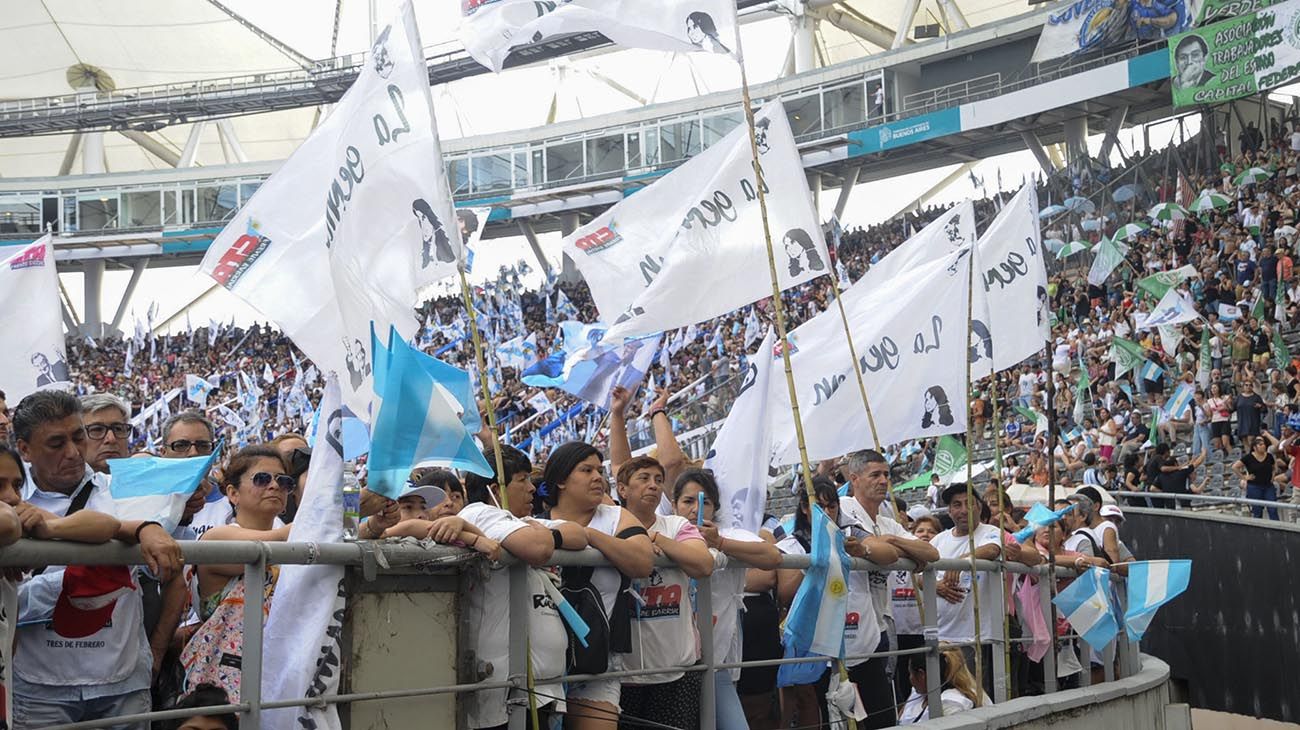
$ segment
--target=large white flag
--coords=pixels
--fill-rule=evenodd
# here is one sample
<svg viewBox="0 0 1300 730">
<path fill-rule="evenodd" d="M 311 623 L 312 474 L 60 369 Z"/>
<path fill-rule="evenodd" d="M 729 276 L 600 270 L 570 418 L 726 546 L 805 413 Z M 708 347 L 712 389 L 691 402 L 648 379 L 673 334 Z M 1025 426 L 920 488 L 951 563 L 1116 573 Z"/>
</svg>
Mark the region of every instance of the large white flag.
<svg viewBox="0 0 1300 730">
<path fill-rule="evenodd" d="M 977 243 L 975 308 L 972 313 L 970 352 L 973 377 L 978 378 L 1013 367 L 1042 350 L 1050 331 L 1050 307 L 1047 291 L 1047 277 L 1039 224 L 1037 198 L 1033 185 L 1027 185 L 1004 207 Z"/>
<path fill-rule="evenodd" d="M 747 126 L 742 124 L 713 146 L 642 191 L 616 205 L 564 240 L 564 251 L 573 259 L 589 286 L 603 321 L 613 322 L 605 338 L 612 340 L 662 331 L 711 319 L 770 295 L 772 290 Z M 812 204 L 800 158 L 781 101 L 774 99 L 757 112 L 758 142 L 780 288 L 786 289 L 830 272 L 830 260 Z"/>
<path fill-rule="evenodd" d="M 712 445 L 704 466 L 713 471 L 719 486 L 720 498 L 715 522 L 722 527 L 737 528 L 757 533 L 762 521 L 762 513 L 767 499 L 768 470 L 771 459 L 772 434 L 767 426 L 768 393 L 774 361 L 775 335 L 770 329 L 755 353 L 747 357 L 748 365 L 740 389 L 727 416 Z"/>
<path fill-rule="evenodd" d="M 0 349 L 0 390 L 4 390 L 11 405 L 15 405 L 25 396 L 38 390 L 53 388 L 65 389 L 71 386 L 65 350 L 57 274 L 51 237 L 47 235 L 39 240 L 20 249 L 0 263 L 0 332 L 5 333 L 5 346 Z"/>
<path fill-rule="evenodd" d="M 397 20 L 382 29 L 357 80 L 316 130 L 238 213 L 211 246 L 201 266 L 202 271 L 277 323 L 318 366 L 339 373 L 344 402 L 356 413 L 366 415 L 372 391 L 372 357 L 368 351 L 371 320 L 381 333 L 394 325 L 404 338 L 415 336 L 418 325 L 413 312 L 422 288 L 455 272 L 463 250 L 447 186 L 430 97 L 426 66 L 410 1 L 402 2 Z"/>
<path fill-rule="evenodd" d="M 858 360 L 882 447 L 914 438 L 962 432 L 966 429 L 965 366 L 968 349 L 966 327 L 970 256 L 968 247 L 940 259 L 923 263 L 881 282 L 846 311 L 858 355 Z M 831 458 L 875 445 L 862 402 L 837 308 L 831 308 L 789 335 L 792 367 L 809 456 L 813 460 Z M 777 377 L 769 385 L 769 421 L 777 463 L 788 464 L 800 460 L 787 387 Z"/>
<path fill-rule="evenodd" d="M 345 606 L 344 567 L 335 565 L 283 565 L 264 631 L 264 665 L 270 669 L 262 678 L 262 697 L 267 700 L 303 699 L 334 693 L 338 687 L 342 660 L 339 642 Z M 343 541 L 342 412 L 338 376 L 329 374 L 320 408 L 320 426 L 316 431 L 303 500 L 288 538 L 291 543 L 338 543 Z M 335 704 L 318 707 L 298 707 L 264 711 L 262 723 L 269 730 L 298 730 L 307 726 L 325 730 L 341 728 Z"/>
<path fill-rule="evenodd" d="M 1093 249 L 1094 260 L 1087 277 L 1089 284 L 1099 286 L 1104 283 L 1114 269 L 1121 264 L 1128 252 L 1128 246 L 1121 241 L 1104 237 Z"/>
<path fill-rule="evenodd" d="M 1194 300 L 1186 293 L 1176 288 L 1170 288 L 1151 312 L 1144 317 L 1140 312 L 1135 314 L 1135 329 L 1146 329 L 1155 327 L 1172 326 L 1197 319 L 1199 315 L 1196 309 Z"/>
<path fill-rule="evenodd" d="M 481 64 L 499 73 L 512 49 L 561 35 L 597 31 L 619 46 L 678 52 L 703 51 L 730 54 L 736 49 L 736 0 L 546 0 L 463 0 L 459 36 L 467 51 Z"/>
</svg>

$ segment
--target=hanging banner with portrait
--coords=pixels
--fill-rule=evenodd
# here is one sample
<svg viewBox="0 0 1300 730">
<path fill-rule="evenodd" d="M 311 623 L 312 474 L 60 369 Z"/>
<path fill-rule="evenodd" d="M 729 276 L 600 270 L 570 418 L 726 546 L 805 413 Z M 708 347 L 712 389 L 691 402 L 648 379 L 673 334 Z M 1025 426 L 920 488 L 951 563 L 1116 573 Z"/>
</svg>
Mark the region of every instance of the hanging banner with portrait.
<svg viewBox="0 0 1300 730">
<path fill-rule="evenodd" d="M 586 280 L 603 321 L 610 322 L 607 341 L 655 333 L 704 321 L 772 295 L 772 285 L 748 127 L 741 124 L 715 144 L 648 187 L 627 198 L 564 239 L 563 248 Z M 831 272 L 831 262 L 812 202 L 803 166 L 781 100 L 769 101 L 755 116 L 756 136 L 779 285 L 782 291 Z"/>
<path fill-rule="evenodd" d="M 1290 82 L 1300 75 L 1300 0 L 1288 0 L 1258 11 L 1244 14 L 1169 39 L 1172 99 L 1175 107 L 1181 107 L 1220 103 L 1257 94 Z"/>
<path fill-rule="evenodd" d="M 15 407 L 23 397 L 40 389 L 69 389 L 71 385 L 67 362 L 57 274 L 51 237 L 47 235 L 37 241 L 18 249 L 0 263 L 0 331 L 6 333 L 6 346 L 0 350 L 0 390 L 5 393 L 10 408 Z"/>
</svg>

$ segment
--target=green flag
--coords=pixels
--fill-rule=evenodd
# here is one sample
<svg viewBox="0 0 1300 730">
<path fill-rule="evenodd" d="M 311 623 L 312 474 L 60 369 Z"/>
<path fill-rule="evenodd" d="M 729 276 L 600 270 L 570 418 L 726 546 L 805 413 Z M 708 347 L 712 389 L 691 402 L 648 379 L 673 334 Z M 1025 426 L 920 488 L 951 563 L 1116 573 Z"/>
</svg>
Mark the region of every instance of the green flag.
<svg viewBox="0 0 1300 730">
<path fill-rule="evenodd" d="M 966 465 L 967 459 L 967 451 L 963 445 L 950 435 L 944 435 L 939 438 L 934 458 L 933 471 L 942 477 L 952 474 Z"/>
<path fill-rule="evenodd" d="M 1150 422 L 1148 438 L 1148 443 L 1153 447 L 1158 444 L 1158 420 L 1160 413 L 1160 408 L 1153 408 Z"/>
<path fill-rule="evenodd" d="M 1283 282 L 1278 282 L 1277 288 L 1276 286 L 1274 319 L 1279 322 L 1286 321 L 1286 296 L 1285 287 L 1282 286 Z"/>
<path fill-rule="evenodd" d="M 1126 339 L 1118 337 L 1113 337 L 1109 356 L 1116 366 L 1115 379 L 1121 379 L 1123 375 L 1131 370 L 1137 370 L 1145 359 L 1145 353 L 1141 345 Z"/>
<path fill-rule="evenodd" d="M 1280 333 L 1280 327 L 1275 327 L 1273 333 L 1272 346 L 1273 344 L 1273 354 L 1278 368 L 1284 368 L 1291 362 L 1291 356 L 1289 350 Z"/>
<path fill-rule="evenodd" d="M 1198 383 L 1202 389 L 1208 390 L 1210 382 L 1210 378 L 1212 362 L 1210 343 L 1211 337 L 1210 328 L 1208 325 L 1202 328 L 1202 332 L 1198 362 L 1197 379 Z"/>
<path fill-rule="evenodd" d="M 1262 294 L 1256 298 L 1251 310 L 1251 316 L 1256 319 L 1264 319 L 1266 314 L 1267 301 Z"/>
<path fill-rule="evenodd" d="M 1197 270 L 1189 264 L 1171 271 L 1161 271 L 1137 281 L 1136 286 L 1140 292 L 1150 295 L 1152 299 L 1158 301 L 1166 294 L 1169 289 L 1177 286 L 1187 279 L 1197 275 Z"/>
<path fill-rule="evenodd" d="M 1078 388 L 1081 393 L 1087 390 L 1091 386 L 1091 382 L 1087 366 L 1080 354 L 1078 365 L 1080 370 L 1080 374 L 1078 380 Z"/>
<path fill-rule="evenodd" d="M 1111 273 L 1121 262 L 1128 252 L 1128 248 L 1124 243 L 1104 238 L 1093 248 L 1094 260 L 1087 277 L 1090 284 L 1098 286 L 1105 282 Z"/>
<path fill-rule="evenodd" d="M 893 488 L 895 492 L 906 491 L 928 487 L 933 472 L 928 470 L 918 474 L 911 479 Z"/>
</svg>

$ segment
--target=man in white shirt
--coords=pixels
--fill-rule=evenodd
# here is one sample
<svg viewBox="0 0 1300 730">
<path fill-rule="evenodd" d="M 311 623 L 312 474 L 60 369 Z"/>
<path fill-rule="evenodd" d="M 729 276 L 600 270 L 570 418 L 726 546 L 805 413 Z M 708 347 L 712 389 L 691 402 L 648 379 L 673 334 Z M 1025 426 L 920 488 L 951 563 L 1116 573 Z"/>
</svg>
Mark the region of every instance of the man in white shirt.
<svg viewBox="0 0 1300 730">
<path fill-rule="evenodd" d="M 923 564 L 938 559 L 939 552 L 928 543 L 915 538 L 893 519 L 881 512 L 881 507 L 888 497 L 890 474 L 888 463 L 880 453 L 868 449 L 849 454 L 843 471 L 850 484 L 850 494 L 840 498 L 841 523 L 849 528 L 851 535 L 876 537 L 894 546 L 902 557 Z M 890 662 L 882 656 L 848 666 L 850 679 L 855 683 L 869 716 L 864 727 L 891 727 L 895 721 L 893 710 L 901 700 L 892 696 L 893 683 L 888 670 Z M 883 651 L 892 647 L 889 637 L 892 622 L 887 573 L 875 571 L 854 571 L 851 575 L 851 595 L 858 596 L 869 592 L 877 621 L 878 637 L 877 646 L 866 651 Z M 858 633 L 864 643 L 871 643 L 867 627 L 861 626 Z M 865 653 L 852 651 L 846 646 L 846 654 Z"/>
<path fill-rule="evenodd" d="M 979 520 L 983 504 L 977 493 L 968 495 L 966 483 L 955 483 L 946 488 L 942 496 L 955 526 L 931 539 L 931 544 L 943 559 L 970 560 L 972 540 L 970 526 L 972 518 L 975 526 L 973 533 L 974 557 L 979 560 L 996 560 L 1003 549 L 1000 530 Z M 968 642 L 976 639 L 974 608 L 975 599 L 971 597 L 972 575 L 969 571 L 947 571 L 937 584 L 938 606 L 938 631 L 940 641 Z M 980 655 L 984 666 L 983 678 L 986 687 L 991 687 L 992 647 L 988 642 L 1002 631 L 1003 613 L 996 574 L 979 573 L 976 581 L 980 611 L 979 638 L 982 643 Z M 962 647 L 974 674 L 976 653 L 972 647 Z"/>
<path fill-rule="evenodd" d="M 1036 375 L 1027 368 L 1019 374 L 1018 383 L 1018 400 L 1021 407 L 1028 408 L 1032 407 L 1032 399 L 1038 380 Z"/>
<path fill-rule="evenodd" d="M 90 635 L 71 639 L 58 635 L 51 618 L 63 581 L 63 570 L 52 566 L 19 585 L 19 611 L 13 685 L 14 720 L 17 727 L 44 727 L 150 711 L 150 688 L 153 659 L 143 625 L 140 588 L 118 597 L 107 624 Z M 95 497 L 111 500 L 107 492 L 107 479 L 88 468 L 81 450 L 87 438 L 79 401 L 70 394 L 59 391 L 41 391 L 24 398 L 14 413 L 13 424 L 19 453 L 30 466 L 28 481 L 23 485 L 22 499 L 35 507 L 60 517 L 75 511 Z M 122 520 L 116 539 L 138 545 L 151 572 L 165 582 L 180 571 L 182 558 L 179 546 L 157 521 Z M 116 726 L 144 730 L 148 722 Z"/>
</svg>

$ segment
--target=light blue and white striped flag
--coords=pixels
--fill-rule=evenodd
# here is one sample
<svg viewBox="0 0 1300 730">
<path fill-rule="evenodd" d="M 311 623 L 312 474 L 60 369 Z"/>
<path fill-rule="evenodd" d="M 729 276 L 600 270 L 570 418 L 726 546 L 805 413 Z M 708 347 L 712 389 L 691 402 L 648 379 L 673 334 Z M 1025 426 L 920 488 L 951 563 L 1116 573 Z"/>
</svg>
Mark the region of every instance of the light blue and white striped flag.
<svg viewBox="0 0 1300 730">
<path fill-rule="evenodd" d="M 1163 368 L 1149 360 L 1144 360 L 1139 372 L 1141 379 L 1154 381 L 1160 379 L 1164 372 Z"/>
<path fill-rule="evenodd" d="M 103 492 L 98 493 L 86 504 L 89 509 L 110 514 L 121 520 L 137 520 L 158 521 L 170 534 L 179 524 L 186 502 L 210 471 L 221 450 L 220 443 L 211 455 L 180 459 L 169 459 L 158 457 L 145 457 L 121 459 L 109 459 L 107 463 L 111 474 L 108 493 L 111 498 L 100 502 Z"/>
<path fill-rule="evenodd" d="M 1193 398 L 1193 391 L 1192 387 L 1181 381 L 1163 408 L 1164 413 L 1171 418 L 1181 418 L 1185 416 L 1189 410 L 1191 406 Z"/>
<path fill-rule="evenodd" d="M 787 654 L 792 650 L 801 655 L 821 655 L 831 657 L 843 657 L 843 640 L 845 619 L 848 600 L 847 568 L 849 560 L 844 548 L 844 534 L 820 507 L 813 507 L 812 547 L 810 557 L 811 564 L 796 594 L 787 617 L 784 632 Z"/>
<path fill-rule="evenodd" d="M 1137 561 L 1129 565 L 1128 582 L 1128 605 L 1124 620 L 1129 639 L 1139 641 L 1147 629 L 1158 608 L 1186 590 L 1190 581 L 1191 560 Z"/>
<path fill-rule="evenodd" d="M 383 384 L 383 390 L 376 392 L 378 409 L 374 417 L 369 460 L 369 488 L 395 500 L 404 486 L 412 469 L 418 466 L 434 466 L 467 470 L 488 477 L 493 473 L 470 433 L 480 427 L 469 374 L 412 348 L 399 335 L 391 336 L 385 359 L 376 351 L 375 363 L 386 362 L 387 368 L 382 378 L 376 374 L 375 382 Z"/>
<path fill-rule="evenodd" d="M 1061 611 L 1063 616 L 1091 647 L 1100 651 L 1118 635 L 1118 627 L 1112 607 L 1109 588 L 1110 572 L 1102 568 L 1092 568 L 1078 577 L 1053 600 Z"/>
</svg>

